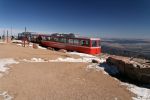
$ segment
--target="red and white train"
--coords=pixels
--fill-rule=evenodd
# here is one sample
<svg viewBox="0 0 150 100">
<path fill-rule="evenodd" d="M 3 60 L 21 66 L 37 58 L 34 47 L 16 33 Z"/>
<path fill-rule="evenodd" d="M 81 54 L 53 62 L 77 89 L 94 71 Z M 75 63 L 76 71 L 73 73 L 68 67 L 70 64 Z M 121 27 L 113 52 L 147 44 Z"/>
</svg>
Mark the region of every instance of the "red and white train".
<svg viewBox="0 0 150 100">
<path fill-rule="evenodd" d="M 59 49 L 65 49 L 71 51 L 75 51 L 83 53 L 91 54 L 95 55 L 96 54 L 100 54 L 101 52 L 101 47 L 100 42 L 101 42 L 99 38 L 91 38 L 77 37 L 73 34 L 59 34 L 55 33 L 57 34 L 46 35 L 38 34 L 32 34 L 30 35 L 30 39 L 29 39 L 30 41 L 35 43 L 39 43 L 41 46 L 54 48 Z"/>
</svg>

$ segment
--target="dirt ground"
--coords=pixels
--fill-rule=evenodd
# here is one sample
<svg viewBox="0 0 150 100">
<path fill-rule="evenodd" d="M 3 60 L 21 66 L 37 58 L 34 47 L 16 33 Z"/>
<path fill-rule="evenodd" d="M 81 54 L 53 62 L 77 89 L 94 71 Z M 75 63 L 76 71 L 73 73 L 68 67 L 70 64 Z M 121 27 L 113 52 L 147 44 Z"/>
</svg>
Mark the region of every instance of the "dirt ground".
<svg viewBox="0 0 150 100">
<path fill-rule="evenodd" d="M 97 71 L 93 69 L 87 69 L 87 67 L 88 63 L 80 63 L 48 62 L 21 62 L 18 64 L 14 64 L 9 71 L 9 74 L 5 74 L 1 79 L 0 77 L 0 90 L 4 91 L 8 91 L 9 95 L 14 96 L 14 100 L 131 100 L 132 94 L 125 88 L 127 87 L 120 86 L 120 83 L 109 76 L 104 74 L 100 71 Z M 8 45 L 2 44 L 0 44 L 0 57 L 2 58 L 6 58 L 25 59 L 23 58 L 29 59 L 35 57 L 39 57 L 45 59 L 55 59 L 59 57 L 74 57 L 76 58 L 78 56 L 68 55 L 64 53 L 61 53 L 48 50 L 44 50 L 28 48 L 21 47 L 14 45 L 6 44 Z"/>
<path fill-rule="evenodd" d="M 15 44 L 4 44 L 0 43 L 0 58 L 13 58 L 18 60 L 21 59 L 29 59 L 34 57 L 36 58 L 51 59 L 57 59 L 59 57 L 63 58 L 68 57 L 79 58 L 79 56 L 73 55 L 67 55 L 67 54 L 55 51 L 48 50 L 38 49 L 34 49 L 31 47 L 25 47 L 19 46 Z"/>
</svg>

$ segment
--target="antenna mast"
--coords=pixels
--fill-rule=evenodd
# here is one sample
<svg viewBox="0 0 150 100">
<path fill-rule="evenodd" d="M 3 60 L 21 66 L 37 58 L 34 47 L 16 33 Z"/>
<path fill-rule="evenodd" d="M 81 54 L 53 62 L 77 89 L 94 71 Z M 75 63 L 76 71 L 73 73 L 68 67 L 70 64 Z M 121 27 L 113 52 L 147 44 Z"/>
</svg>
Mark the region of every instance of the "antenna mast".
<svg viewBox="0 0 150 100">
<path fill-rule="evenodd" d="M 25 32 L 27 32 L 26 26 L 25 28 Z"/>
</svg>

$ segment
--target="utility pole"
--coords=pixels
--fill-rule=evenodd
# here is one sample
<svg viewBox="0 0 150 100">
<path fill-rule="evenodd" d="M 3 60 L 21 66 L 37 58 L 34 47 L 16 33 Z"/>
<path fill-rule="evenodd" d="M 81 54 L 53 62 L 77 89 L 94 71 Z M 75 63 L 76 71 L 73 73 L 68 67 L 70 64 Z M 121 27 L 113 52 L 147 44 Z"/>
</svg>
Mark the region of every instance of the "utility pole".
<svg viewBox="0 0 150 100">
<path fill-rule="evenodd" d="M 4 42 L 5 40 L 5 30 L 3 30 L 3 35 L 2 38 Z"/>
<path fill-rule="evenodd" d="M 12 35 L 12 25 L 11 27 L 11 37 Z"/>
<path fill-rule="evenodd" d="M 8 42 L 8 29 L 7 31 L 7 44 Z"/>
</svg>

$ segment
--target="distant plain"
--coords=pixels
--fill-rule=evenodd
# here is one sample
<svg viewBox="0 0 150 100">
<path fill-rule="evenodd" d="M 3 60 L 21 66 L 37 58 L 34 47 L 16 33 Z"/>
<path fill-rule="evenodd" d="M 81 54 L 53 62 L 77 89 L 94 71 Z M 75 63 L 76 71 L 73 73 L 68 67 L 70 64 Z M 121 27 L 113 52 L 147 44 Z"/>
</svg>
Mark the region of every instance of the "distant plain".
<svg viewBox="0 0 150 100">
<path fill-rule="evenodd" d="M 150 59 L 150 39 L 110 39 L 102 38 L 102 44 L 101 42 L 102 48 L 102 52 L 112 54 L 124 56 L 133 57 L 141 58 Z"/>
</svg>

